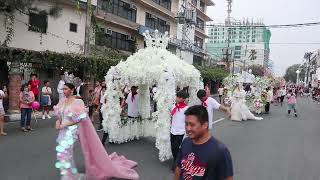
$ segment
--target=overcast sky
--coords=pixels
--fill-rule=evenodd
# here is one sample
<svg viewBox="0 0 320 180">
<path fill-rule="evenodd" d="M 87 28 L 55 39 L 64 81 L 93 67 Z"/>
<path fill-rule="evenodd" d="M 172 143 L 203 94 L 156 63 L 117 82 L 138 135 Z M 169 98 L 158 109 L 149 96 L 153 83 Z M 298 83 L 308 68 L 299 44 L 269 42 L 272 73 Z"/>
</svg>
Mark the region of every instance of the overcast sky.
<svg viewBox="0 0 320 180">
<path fill-rule="evenodd" d="M 250 18 L 262 18 L 266 25 L 302 23 L 311 22 L 320 22 L 320 0 L 233 0 L 232 13 L 232 18 L 241 19 L 245 17 Z M 271 29 L 272 34 L 270 44 L 271 51 L 270 58 L 274 63 L 274 72 L 278 75 L 284 75 L 286 68 L 293 64 L 302 63 L 304 52 L 309 51 L 315 51 L 316 49 L 320 49 L 320 25 L 315 27 L 311 27 L 283 29 Z M 226 0 L 213 0 L 216 5 L 212 7 L 209 7 L 208 12 L 209 16 L 214 19 L 214 22 L 219 23 L 224 22 L 227 12 L 227 5 Z M 291 44 L 293 43 L 319 43 L 319 44 Z M 272 44 L 274 43 L 288 43 L 286 44 Z"/>
</svg>

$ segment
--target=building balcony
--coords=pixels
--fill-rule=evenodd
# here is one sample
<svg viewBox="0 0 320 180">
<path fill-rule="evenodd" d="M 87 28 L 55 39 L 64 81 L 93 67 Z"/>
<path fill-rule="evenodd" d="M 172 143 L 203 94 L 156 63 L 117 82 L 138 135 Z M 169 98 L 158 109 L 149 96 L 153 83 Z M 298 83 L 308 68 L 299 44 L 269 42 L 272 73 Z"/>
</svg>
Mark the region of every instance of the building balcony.
<svg viewBox="0 0 320 180">
<path fill-rule="evenodd" d="M 207 22 L 212 21 L 214 20 L 211 18 L 203 11 L 198 7 L 194 5 L 191 3 L 190 3 L 192 7 L 196 9 L 197 16 L 202 17 L 200 18 Z"/>
<path fill-rule="evenodd" d="M 195 35 L 204 39 L 205 39 L 209 37 L 205 32 L 205 30 L 200 27 L 196 26 L 195 29 Z"/>
<path fill-rule="evenodd" d="M 216 4 L 211 0 L 203 0 L 203 2 L 204 2 L 206 6 L 214 6 Z"/>
<path fill-rule="evenodd" d="M 170 10 L 165 8 L 162 6 L 151 0 L 136 0 L 134 1 L 138 4 L 140 4 L 144 6 L 149 9 L 151 9 L 158 12 L 163 15 L 172 20 L 175 20 L 175 13 L 171 11 Z"/>
<path fill-rule="evenodd" d="M 111 24 L 118 27 L 123 28 L 129 29 L 132 30 L 137 31 L 139 27 L 139 24 L 136 23 L 121 17 L 113 14 L 112 13 L 108 13 L 102 10 L 98 10 L 96 14 L 96 18 L 99 20 L 106 22 L 107 24 Z"/>
</svg>

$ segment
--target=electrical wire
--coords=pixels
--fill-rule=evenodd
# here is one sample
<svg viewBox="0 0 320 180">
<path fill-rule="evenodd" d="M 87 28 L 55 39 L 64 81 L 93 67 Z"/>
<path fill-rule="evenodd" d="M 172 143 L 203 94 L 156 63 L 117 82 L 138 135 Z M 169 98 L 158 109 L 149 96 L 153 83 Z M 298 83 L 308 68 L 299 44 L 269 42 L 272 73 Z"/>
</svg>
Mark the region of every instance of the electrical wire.
<svg viewBox="0 0 320 180">
<path fill-rule="evenodd" d="M 287 24 L 269 25 L 256 25 L 252 24 L 248 25 L 232 25 L 214 24 L 208 24 L 204 26 L 206 27 L 218 27 L 235 28 L 237 27 L 242 28 L 275 28 L 289 28 L 302 27 L 319 26 L 320 24 L 320 22 L 309 22 L 307 23 L 303 23 L 291 24 Z"/>
</svg>

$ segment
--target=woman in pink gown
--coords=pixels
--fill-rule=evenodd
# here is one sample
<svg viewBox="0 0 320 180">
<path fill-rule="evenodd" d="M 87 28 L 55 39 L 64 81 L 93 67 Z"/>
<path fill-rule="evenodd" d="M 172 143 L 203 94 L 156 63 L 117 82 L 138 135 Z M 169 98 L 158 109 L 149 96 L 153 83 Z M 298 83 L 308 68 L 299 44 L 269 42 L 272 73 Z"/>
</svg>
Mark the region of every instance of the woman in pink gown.
<svg viewBox="0 0 320 180">
<path fill-rule="evenodd" d="M 87 114 L 83 101 L 73 96 L 75 89 L 73 84 L 66 83 L 63 90 L 66 98 L 54 107 L 56 113 L 59 118 L 56 122 L 56 129 L 60 131 L 57 140 L 58 144 L 56 148 L 57 154 L 57 161 L 55 165 L 60 171 L 61 179 L 66 180 L 105 180 L 112 177 L 135 180 L 140 178 L 136 171 L 131 169 L 138 165 L 135 161 L 128 160 L 123 156 L 119 156 L 115 153 L 108 155 L 100 141 L 100 140 Z M 86 173 L 82 174 L 78 173 L 77 169 L 74 163 L 73 152 L 73 146 L 78 139 L 81 145 L 82 151 L 84 156 Z"/>
</svg>

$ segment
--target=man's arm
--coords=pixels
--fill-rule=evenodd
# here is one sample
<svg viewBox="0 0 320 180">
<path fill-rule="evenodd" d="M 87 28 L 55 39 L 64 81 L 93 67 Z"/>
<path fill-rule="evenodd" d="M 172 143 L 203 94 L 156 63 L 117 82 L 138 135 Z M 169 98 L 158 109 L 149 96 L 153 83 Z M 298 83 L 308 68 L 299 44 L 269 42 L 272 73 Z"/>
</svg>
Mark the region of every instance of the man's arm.
<svg viewBox="0 0 320 180">
<path fill-rule="evenodd" d="M 233 180 L 233 177 L 231 175 L 230 177 L 228 177 L 224 180 Z"/>
<path fill-rule="evenodd" d="M 229 117 L 231 117 L 231 114 L 230 109 L 222 105 L 220 105 L 219 110 L 223 112 Z"/>
<path fill-rule="evenodd" d="M 175 180 L 179 180 L 181 172 L 181 171 L 180 167 L 177 166 L 175 170 L 174 179 Z"/>
</svg>

